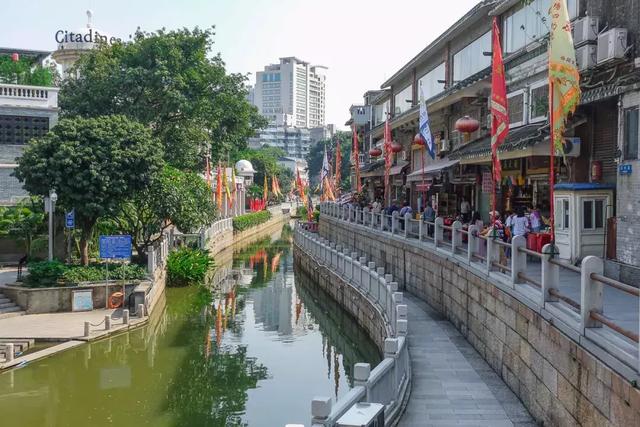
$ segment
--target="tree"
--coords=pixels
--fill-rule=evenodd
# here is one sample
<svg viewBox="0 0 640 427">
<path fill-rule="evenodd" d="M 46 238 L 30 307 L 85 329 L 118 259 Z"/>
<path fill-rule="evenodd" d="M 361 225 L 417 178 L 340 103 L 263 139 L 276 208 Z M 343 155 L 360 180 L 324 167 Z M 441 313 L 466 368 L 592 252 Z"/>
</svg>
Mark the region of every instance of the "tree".
<svg viewBox="0 0 640 427">
<path fill-rule="evenodd" d="M 115 114 L 123 114 L 149 127 L 153 135 L 162 141 L 166 162 L 180 169 L 201 172 L 204 168 L 204 153 L 211 152 L 215 161 L 246 146 L 246 139 L 254 134 L 255 130 L 266 125 L 266 121 L 246 99 L 246 76 L 238 74 L 227 74 L 224 63 L 219 55 L 208 57 L 213 43 L 213 29 L 201 30 L 196 28 L 192 31 L 185 29 L 170 31 L 161 30 L 151 33 L 137 31 L 131 43 L 105 45 L 86 53 L 78 60 L 71 75 L 79 77 L 66 79 L 62 85 L 60 95 L 60 105 L 64 116 L 92 117 Z"/>
<path fill-rule="evenodd" d="M 309 177 L 317 183 L 319 182 L 319 177 L 322 166 L 325 146 L 332 170 L 335 168 L 335 157 L 336 139 L 340 141 L 342 158 L 341 167 L 342 188 L 350 189 L 351 162 L 352 136 L 350 132 L 338 131 L 332 139 L 320 141 L 316 144 L 312 146 L 307 156 L 308 170 Z"/>
<path fill-rule="evenodd" d="M 0 208 L 0 235 L 6 235 L 24 242 L 26 255 L 30 255 L 33 241 L 36 236 L 46 231 L 45 222 L 45 218 L 42 200 L 36 197 L 33 197 L 21 202 L 15 207 Z"/>
<path fill-rule="evenodd" d="M 173 225 L 183 232 L 188 233 L 193 232 L 203 226 L 211 223 L 215 219 L 216 211 L 212 198 L 211 190 L 203 178 L 194 173 L 180 171 L 172 167 L 165 166 L 163 170 L 153 178 L 149 186 L 136 193 L 131 198 L 124 202 L 113 219 L 118 226 L 120 230 L 132 236 L 132 242 L 140 256 L 145 253 L 145 249 L 160 238 L 164 230 Z"/>
<path fill-rule="evenodd" d="M 57 191 L 59 205 L 68 210 L 75 209 L 76 223 L 81 232 L 80 250 L 82 264 L 88 265 L 88 242 L 91 238 L 98 218 L 112 214 L 133 194 L 146 188 L 162 165 L 162 147 L 158 140 L 152 137 L 147 128 L 122 116 L 108 116 L 89 119 L 64 119 L 45 136 L 31 141 L 26 147 L 15 171 L 16 176 L 31 194 L 45 196 L 52 187 Z"/>
<path fill-rule="evenodd" d="M 278 163 L 278 159 L 286 155 L 286 153 L 280 148 L 265 146 L 258 150 L 250 149 L 239 151 L 236 155 L 236 161 L 242 159 L 249 160 L 252 164 L 257 173 L 254 176 L 254 182 L 258 185 L 263 185 L 265 172 L 269 178 L 279 173 L 282 168 Z M 269 184 L 269 192 L 271 188 Z"/>
</svg>

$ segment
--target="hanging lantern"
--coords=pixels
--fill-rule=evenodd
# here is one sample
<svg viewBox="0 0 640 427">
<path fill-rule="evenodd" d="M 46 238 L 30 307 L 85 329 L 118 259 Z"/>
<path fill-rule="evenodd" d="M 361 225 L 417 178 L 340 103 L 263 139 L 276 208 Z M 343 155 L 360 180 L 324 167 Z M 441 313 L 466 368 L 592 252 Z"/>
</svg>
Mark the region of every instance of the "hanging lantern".
<svg viewBox="0 0 640 427">
<path fill-rule="evenodd" d="M 480 125 L 479 121 L 467 115 L 461 118 L 456 121 L 455 126 L 456 130 L 457 130 L 465 135 L 465 141 L 468 142 L 470 138 L 470 134 L 478 130 Z"/>
<path fill-rule="evenodd" d="M 381 156 L 382 152 L 382 151 L 380 148 L 376 147 L 369 149 L 369 155 L 372 157 L 377 157 Z"/>
<path fill-rule="evenodd" d="M 417 133 L 414 138 L 413 143 L 415 145 L 421 145 L 419 146 L 425 145 L 425 142 L 420 133 Z"/>
<path fill-rule="evenodd" d="M 398 153 L 402 151 L 403 149 L 402 145 L 396 141 L 393 141 L 391 144 L 391 151 L 394 153 Z"/>
<path fill-rule="evenodd" d="M 18 62 L 20 58 L 18 53 L 12 53 L 11 58 L 13 62 Z"/>
</svg>

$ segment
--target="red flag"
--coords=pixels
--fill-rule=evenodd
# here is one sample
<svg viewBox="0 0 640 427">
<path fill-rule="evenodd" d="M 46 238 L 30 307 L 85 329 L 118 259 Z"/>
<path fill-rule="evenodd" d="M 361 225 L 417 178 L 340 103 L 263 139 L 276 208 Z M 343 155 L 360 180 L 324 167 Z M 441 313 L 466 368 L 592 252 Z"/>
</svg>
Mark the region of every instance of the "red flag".
<svg viewBox="0 0 640 427">
<path fill-rule="evenodd" d="M 356 190 L 361 193 L 362 190 L 360 177 L 359 154 L 359 146 L 358 135 L 356 130 L 355 123 L 352 128 L 353 132 L 352 153 L 352 160 L 355 168 Z"/>
<path fill-rule="evenodd" d="M 223 188 L 222 179 L 222 172 L 220 167 L 219 164 L 217 168 L 216 185 L 216 204 L 218 209 L 222 209 L 222 186 Z"/>
<path fill-rule="evenodd" d="M 384 146 L 383 144 L 384 152 L 385 169 L 384 180 L 384 197 L 388 207 L 390 204 L 390 199 L 389 201 L 390 193 L 390 172 L 392 160 L 392 153 L 391 149 L 392 141 L 391 131 L 389 123 L 389 119 L 388 116 L 385 122 L 384 133 Z"/>
<path fill-rule="evenodd" d="M 501 168 L 500 161 L 498 157 L 498 147 L 504 142 L 509 130 L 509 121 L 506 85 L 502 52 L 500 42 L 500 35 L 496 18 L 493 18 L 493 44 L 492 49 L 493 53 L 492 68 L 491 112 L 492 117 L 491 136 L 491 142 L 493 169 L 493 177 L 496 183 L 501 181 Z"/>
</svg>

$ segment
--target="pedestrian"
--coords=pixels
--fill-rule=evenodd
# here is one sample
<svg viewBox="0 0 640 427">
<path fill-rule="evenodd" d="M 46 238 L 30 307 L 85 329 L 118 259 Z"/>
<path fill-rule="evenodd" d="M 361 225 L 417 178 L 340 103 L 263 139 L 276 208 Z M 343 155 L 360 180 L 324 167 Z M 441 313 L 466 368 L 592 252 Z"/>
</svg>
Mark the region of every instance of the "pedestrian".
<svg viewBox="0 0 640 427">
<path fill-rule="evenodd" d="M 531 230 L 536 233 L 540 232 L 542 227 L 542 216 L 540 210 L 540 205 L 536 204 L 531 211 L 530 216 L 530 218 Z"/>
<path fill-rule="evenodd" d="M 432 223 L 434 223 L 436 217 L 436 213 L 431 204 L 427 203 L 427 204 L 422 214 L 422 219 L 426 224 L 427 222 L 427 235 L 432 237 L 433 233 L 433 227 Z"/>
<path fill-rule="evenodd" d="M 462 200 L 460 207 L 460 214 L 461 212 L 463 222 L 468 223 L 471 217 L 471 205 L 467 199 L 463 197 Z"/>
<path fill-rule="evenodd" d="M 530 230 L 530 226 L 529 219 L 525 215 L 525 210 L 523 206 L 519 206 L 517 210 L 517 214 L 515 218 L 512 219 L 512 233 L 513 237 L 520 236 L 526 236 Z"/>
<path fill-rule="evenodd" d="M 408 201 L 403 202 L 403 206 L 400 210 L 399 214 L 402 226 L 403 231 L 408 224 L 405 224 L 405 219 L 404 219 L 406 214 L 412 214 L 412 209 Z"/>
</svg>

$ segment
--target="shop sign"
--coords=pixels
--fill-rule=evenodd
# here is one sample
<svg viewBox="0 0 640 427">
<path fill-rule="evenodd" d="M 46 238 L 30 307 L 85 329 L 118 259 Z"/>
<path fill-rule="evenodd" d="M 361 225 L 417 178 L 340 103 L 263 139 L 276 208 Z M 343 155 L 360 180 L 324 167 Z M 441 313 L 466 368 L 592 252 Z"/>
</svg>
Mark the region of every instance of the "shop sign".
<svg viewBox="0 0 640 427">
<path fill-rule="evenodd" d="M 418 183 L 420 184 L 416 184 L 415 189 L 416 187 L 416 191 L 418 191 L 425 192 L 430 190 L 431 184 L 429 183 Z"/>
<path fill-rule="evenodd" d="M 632 173 L 632 164 L 628 163 L 630 164 L 623 164 L 619 165 L 619 174 L 622 175 L 631 175 Z"/>
<path fill-rule="evenodd" d="M 490 172 L 484 172 L 482 176 L 482 192 L 485 193 L 491 193 L 493 192 L 493 188 L 492 173 Z"/>
</svg>

